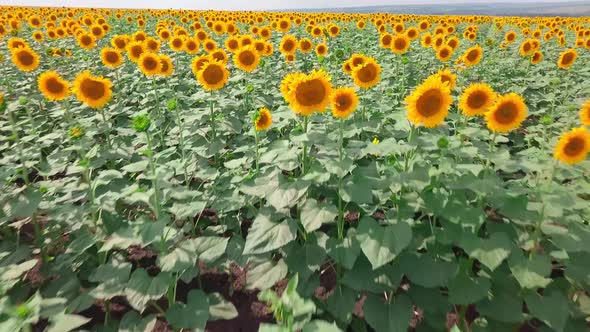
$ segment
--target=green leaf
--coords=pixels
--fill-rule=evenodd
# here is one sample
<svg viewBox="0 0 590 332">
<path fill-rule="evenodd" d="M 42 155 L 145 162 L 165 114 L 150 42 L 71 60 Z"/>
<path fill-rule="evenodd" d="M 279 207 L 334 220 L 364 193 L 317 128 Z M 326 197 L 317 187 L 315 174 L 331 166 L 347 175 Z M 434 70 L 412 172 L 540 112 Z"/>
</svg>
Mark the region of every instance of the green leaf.
<svg viewBox="0 0 590 332">
<path fill-rule="evenodd" d="M 46 332 L 66 332 L 71 331 L 87 323 L 91 319 L 80 315 L 66 314 L 63 312 L 55 316 L 51 317 L 50 322 L 51 322 L 50 326 Z"/>
<path fill-rule="evenodd" d="M 492 234 L 489 239 L 483 239 L 473 236 L 464 237 L 461 242 L 463 249 L 472 257 L 477 259 L 492 271 L 496 269 L 510 254 L 514 246 L 513 245 L 506 234 L 497 232 Z"/>
<path fill-rule="evenodd" d="M 484 316 L 488 316 L 499 321 L 511 323 L 517 323 L 523 321 L 522 306 L 522 300 L 510 293 L 506 292 L 500 292 L 494 291 L 492 299 L 481 301 L 477 307 L 479 312 Z"/>
<path fill-rule="evenodd" d="M 325 321 L 319 320 L 312 320 L 304 325 L 302 332 L 341 332 L 342 330 L 338 328 L 338 326 L 334 323 L 331 324 Z"/>
<path fill-rule="evenodd" d="M 530 258 L 526 258 L 521 251 L 515 251 L 510 257 L 508 261 L 511 272 L 518 282 L 523 288 L 528 288 L 532 289 L 537 288 L 545 288 L 551 281 L 549 277 L 552 268 L 550 260 L 547 256 L 535 255 Z"/>
<path fill-rule="evenodd" d="M 336 286 L 332 295 L 327 299 L 326 303 L 327 311 L 331 313 L 333 317 L 339 321 L 347 325 L 351 321 L 352 317 L 352 313 L 356 300 L 356 296 L 355 292 L 351 289 L 347 287 L 343 286 Z"/>
<path fill-rule="evenodd" d="M 125 294 L 130 305 L 135 309 L 141 312 L 143 312 L 147 306 L 147 303 L 151 300 L 157 300 L 163 296 L 167 291 L 170 280 L 170 274 L 163 272 L 159 273 L 156 277 L 151 278 L 143 267 L 133 272 L 129 280 L 125 289 Z"/>
<path fill-rule="evenodd" d="M 459 267 L 456 263 L 444 261 L 440 259 L 436 260 L 428 254 L 424 254 L 419 256 L 415 254 L 408 254 L 400 257 L 400 267 L 406 274 L 409 279 L 415 283 L 424 287 L 429 288 L 444 286 L 447 286 L 449 281 L 457 274 Z"/>
<path fill-rule="evenodd" d="M 371 294 L 367 298 L 364 304 L 363 310 L 365 314 L 365 318 L 369 325 L 374 328 L 376 332 L 406 332 L 408 328 L 410 320 L 412 316 L 412 304 L 408 297 L 404 295 L 396 295 L 391 301 L 391 303 L 384 303 L 380 297 Z"/>
<path fill-rule="evenodd" d="M 352 269 L 361 251 L 360 244 L 357 238 L 356 230 L 353 227 L 348 230 L 347 236 L 345 237 L 341 241 L 334 237 L 329 238 L 326 244 L 327 250 L 327 254 L 336 261 L 336 263 L 340 264 L 347 269 Z"/>
<path fill-rule="evenodd" d="M 568 301 L 564 295 L 556 290 L 542 296 L 536 293 L 531 293 L 524 297 L 531 315 L 539 319 L 556 331 L 561 332 L 564 330 L 569 314 L 569 306 Z"/>
<path fill-rule="evenodd" d="M 142 172 L 146 170 L 148 165 L 149 165 L 149 161 L 147 160 L 142 160 L 140 161 L 128 164 L 122 167 L 121 170 L 122 170 L 128 173 L 137 173 Z"/>
<path fill-rule="evenodd" d="M 129 311 L 122 319 L 119 325 L 118 330 L 120 332 L 136 332 L 153 331 L 155 326 L 157 322 L 156 316 L 152 314 L 142 318 L 140 314 L 135 311 Z"/>
<path fill-rule="evenodd" d="M 406 223 L 400 222 L 382 227 L 373 218 L 367 217 L 363 217 L 360 221 L 357 235 L 362 251 L 371 263 L 374 270 L 392 261 L 404 248 L 408 246 L 412 238 L 412 231 L 410 226 Z"/>
<path fill-rule="evenodd" d="M 301 181 L 282 183 L 273 191 L 266 197 L 269 204 L 273 206 L 276 210 L 280 210 L 284 208 L 291 207 L 297 204 L 298 200 L 306 193 L 309 186 L 309 182 L 300 180 Z"/>
<path fill-rule="evenodd" d="M 284 278 L 288 272 L 288 267 L 282 259 L 276 262 L 270 261 L 264 262 L 250 269 L 248 269 L 246 277 L 246 289 L 255 289 L 264 290 L 271 287 L 278 281 Z"/>
<path fill-rule="evenodd" d="M 303 226 L 308 233 L 312 232 L 318 229 L 325 223 L 332 223 L 338 214 L 338 210 L 335 206 L 326 204 L 318 203 L 315 199 L 311 199 L 311 198 L 306 200 L 301 209 L 301 222 Z"/>
<path fill-rule="evenodd" d="M 182 329 L 184 328 L 199 331 L 204 331 L 206 323 L 209 318 L 209 304 L 207 295 L 200 290 L 191 290 L 187 296 L 187 304 L 176 302 L 166 312 L 166 320 L 176 329 Z"/>
<path fill-rule="evenodd" d="M 477 302 L 483 299 L 487 296 L 491 286 L 489 279 L 478 277 L 471 277 L 466 275 L 466 273 L 461 273 L 454 279 L 450 281 L 448 286 L 449 292 L 449 302 L 456 304 L 466 305 Z"/>
<path fill-rule="evenodd" d="M 200 201 L 192 201 L 188 203 L 180 203 L 176 202 L 170 207 L 169 211 L 177 217 L 175 218 L 181 219 L 188 218 L 192 218 L 201 213 L 206 206 L 206 202 Z"/>
<path fill-rule="evenodd" d="M 6 202 L 3 207 L 3 211 L 6 216 L 12 219 L 18 219 L 30 217 L 36 212 L 38 207 L 41 202 L 42 198 L 42 194 L 37 190 L 31 188 L 27 188 L 26 190 L 21 193 L 16 197 Z M 0 226 L 2 223 L 0 221 Z"/>
<path fill-rule="evenodd" d="M 238 316 L 238 312 L 234 305 L 230 302 L 225 300 L 221 294 L 217 293 L 208 294 L 209 312 L 209 320 L 230 320 Z"/>
<path fill-rule="evenodd" d="M 295 222 L 289 218 L 281 222 L 275 222 L 271 220 L 270 212 L 266 211 L 261 211 L 255 219 L 248 233 L 243 253 L 244 255 L 253 254 L 262 254 L 279 248 L 294 240 L 296 238 L 297 226 Z"/>
</svg>

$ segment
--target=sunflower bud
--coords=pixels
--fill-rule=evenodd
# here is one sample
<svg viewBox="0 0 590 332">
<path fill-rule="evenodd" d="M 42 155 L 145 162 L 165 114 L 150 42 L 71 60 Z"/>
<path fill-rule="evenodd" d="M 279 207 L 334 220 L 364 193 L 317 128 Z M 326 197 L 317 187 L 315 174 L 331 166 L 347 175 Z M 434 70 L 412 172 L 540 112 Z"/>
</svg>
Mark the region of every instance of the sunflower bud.
<svg viewBox="0 0 590 332">
<path fill-rule="evenodd" d="M 449 142 L 447 138 L 446 137 L 442 137 L 438 139 L 437 144 L 438 148 L 440 149 L 444 149 L 448 148 Z"/>
<path fill-rule="evenodd" d="M 176 110 L 177 106 L 177 102 L 176 99 L 173 98 L 169 100 L 167 106 L 169 111 L 173 111 Z"/>
<path fill-rule="evenodd" d="M 19 104 L 21 105 L 25 105 L 28 101 L 28 99 L 26 97 L 22 96 L 20 97 L 19 98 Z"/>
<path fill-rule="evenodd" d="M 151 122 L 150 121 L 149 117 L 146 115 L 138 115 L 132 120 L 133 128 L 138 132 L 146 132 L 149 128 Z"/>
<path fill-rule="evenodd" d="M 32 309 L 30 308 L 25 304 L 20 304 L 16 309 L 17 316 L 20 318 L 26 318 L 30 316 L 32 312 Z"/>
<path fill-rule="evenodd" d="M 69 129 L 69 135 L 70 139 L 75 140 L 76 140 L 82 137 L 82 135 L 83 137 L 85 132 L 83 128 L 79 126 L 75 126 Z"/>
<path fill-rule="evenodd" d="M 254 89 L 253 85 L 249 84 L 248 86 L 247 84 L 247 91 L 250 92 L 254 91 Z"/>
<path fill-rule="evenodd" d="M 548 115 L 544 115 L 540 120 L 540 123 L 543 125 L 550 125 L 554 122 L 553 121 L 552 117 Z"/>
</svg>

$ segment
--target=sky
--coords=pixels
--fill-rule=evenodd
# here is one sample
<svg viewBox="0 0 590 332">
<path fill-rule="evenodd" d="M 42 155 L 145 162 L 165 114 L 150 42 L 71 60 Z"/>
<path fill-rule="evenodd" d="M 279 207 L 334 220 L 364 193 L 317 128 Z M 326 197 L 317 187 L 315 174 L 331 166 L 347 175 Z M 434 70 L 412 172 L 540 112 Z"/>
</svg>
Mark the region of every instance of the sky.
<svg viewBox="0 0 590 332">
<path fill-rule="evenodd" d="M 226 10 L 257 10 L 280 9 L 315 8 L 337 8 L 361 6 L 425 4 L 466 3 L 483 3 L 504 2 L 517 3 L 560 2 L 566 2 L 569 0 L 397 0 L 393 1 L 389 0 L 302 0 L 295 1 L 277 0 L 252 0 L 248 1 L 242 0 L 127 0 L 123 1 L 119 0 L 0 0 L 0 5 L 36 6 L 79 7 L 133 8 L 155 8 L 209 9 Z"/>
</svg>

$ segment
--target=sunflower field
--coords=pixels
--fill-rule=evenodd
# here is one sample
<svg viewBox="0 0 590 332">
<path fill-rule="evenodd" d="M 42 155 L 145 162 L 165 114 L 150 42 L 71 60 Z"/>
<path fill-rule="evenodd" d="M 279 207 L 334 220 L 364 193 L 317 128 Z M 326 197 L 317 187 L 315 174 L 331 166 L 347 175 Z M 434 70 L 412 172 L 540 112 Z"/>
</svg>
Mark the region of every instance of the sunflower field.
<svg viewBox="0 0 590 332">
<path fill-rule="evenodd" d="M 315 332 L 352 331 L 575 332 L 590 330 L 590 18 L 454 16 L 418 16 L 414 15 L 41 8 L 0 7 L 0 331 L 294 331 Z"/>
</svg>

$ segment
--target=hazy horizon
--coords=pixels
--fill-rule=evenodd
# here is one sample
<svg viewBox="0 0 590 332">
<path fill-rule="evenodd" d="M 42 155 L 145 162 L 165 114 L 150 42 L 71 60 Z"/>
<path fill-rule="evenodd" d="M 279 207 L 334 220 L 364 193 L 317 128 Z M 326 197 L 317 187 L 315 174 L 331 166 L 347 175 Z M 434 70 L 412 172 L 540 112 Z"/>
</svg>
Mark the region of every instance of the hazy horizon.
<svg viewBox="0 0 590 332">
<path fill-rule="evenodd" d="M 253 2 L 246 2 L 238 0 L 213 1 L 207 0 L 196 3 L 192 0 L 174 0 L 165 2 L 156 0 L 131 0 L 124 2 L 112 0 L 88 0 L 84 1 L 72 0 L 0 0 L 0 5 L 9 6 L 30 6 L 53 7 L 82 7 L 105 8 L 119 8 L 186 9 L 205 10 L 209 9 L 218 10 L 273 10 L 338 8 L 407 5 L 481 4 L 498 3 L 519 3 L 523 4 L 532 3 L 556 3 L 579 2 L 574 0 L 472 0 L 398 0 L 394 2 L 382 0 L 366 0 L 361 3 L 353 0 L 302 0 L 295 3 L 279 0 L 272 0 Z"/>
</svg>

